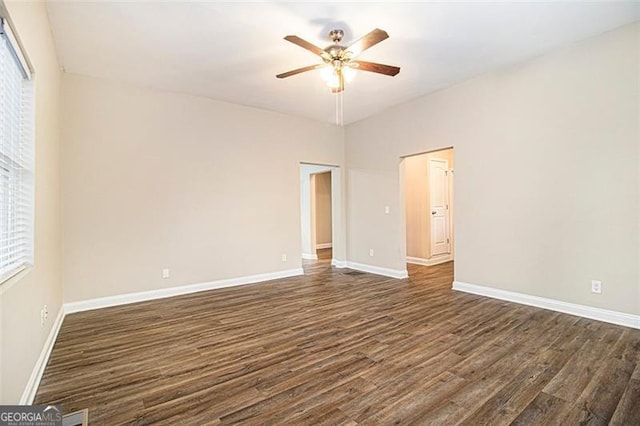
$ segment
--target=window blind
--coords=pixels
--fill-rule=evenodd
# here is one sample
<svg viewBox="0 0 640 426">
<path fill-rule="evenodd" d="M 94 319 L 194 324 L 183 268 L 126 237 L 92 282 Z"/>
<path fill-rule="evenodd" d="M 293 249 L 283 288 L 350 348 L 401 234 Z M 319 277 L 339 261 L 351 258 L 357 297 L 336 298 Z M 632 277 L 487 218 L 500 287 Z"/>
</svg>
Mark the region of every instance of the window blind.
<svg viewBox="0 0 640 426">
<path fill-rule="evenodd" d="M 5 20 L 0 19 L 0 283 L 11 277 L 24 268 L 33 264 L 34 222 L 33 218 L 34 198 L 33 106 L 33 86 L 29 72 L 22 63 L 17 44 L 12 41 L 12 36 Z"/>
</svg>

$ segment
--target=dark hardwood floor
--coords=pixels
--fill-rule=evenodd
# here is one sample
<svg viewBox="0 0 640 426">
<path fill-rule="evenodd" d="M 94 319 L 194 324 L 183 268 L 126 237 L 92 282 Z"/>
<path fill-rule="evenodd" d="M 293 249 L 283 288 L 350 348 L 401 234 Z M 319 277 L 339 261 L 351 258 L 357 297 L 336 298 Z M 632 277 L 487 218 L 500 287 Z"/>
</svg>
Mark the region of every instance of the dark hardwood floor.
<svg viewBox="0 0 640 426">
<path fill-rule="evenodd" d="M 431 267 L 409 265 L 410 279 L 398 280 L 332 267 L 324 254 L 319 262 L 305 262 L 305 276 L 69 315 L 65 319 L 35 400 L 38 404 L 61 403 L 66 413 L 88 407 L 91 425 L 142 424 L 200 425 L 205 424 L 443 424 L 640 425 L 640 331 L 559 313 L 452 291 L 453 265 L 449 263 Z"/>
</svg>

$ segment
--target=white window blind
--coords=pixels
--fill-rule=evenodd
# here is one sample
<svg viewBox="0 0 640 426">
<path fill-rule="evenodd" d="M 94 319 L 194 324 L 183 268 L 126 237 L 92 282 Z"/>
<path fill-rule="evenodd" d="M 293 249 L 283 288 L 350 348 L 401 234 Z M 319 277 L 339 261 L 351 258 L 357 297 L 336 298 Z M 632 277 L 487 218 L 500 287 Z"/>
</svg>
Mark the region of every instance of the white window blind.
<svg viewBox="0 0 640 426">
<path fill-rule="evenodd" d="M 24 268 L 33 264 L 33 227 L 34 190 L 33 107 L 33 84 L 30 78 L 30 73 L 25 67 L 17 46 L 4 19 L 0 19 L 0 284 Z"/>
</svg>

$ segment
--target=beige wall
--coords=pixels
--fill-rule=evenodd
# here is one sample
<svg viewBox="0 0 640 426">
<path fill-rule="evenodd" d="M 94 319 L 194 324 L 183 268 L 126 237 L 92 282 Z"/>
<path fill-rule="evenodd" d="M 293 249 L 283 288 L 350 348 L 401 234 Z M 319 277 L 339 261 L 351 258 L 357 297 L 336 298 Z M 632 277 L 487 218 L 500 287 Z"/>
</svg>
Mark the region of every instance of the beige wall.
<svg viewBox="0 0 640 426">
<path fill-rule="evenodd" d="M 431 243 L 430 203 L 429 160 L 434 158 L 447 160 L 449 169 L 453 169 L 453 149 L 447 149 L 428 153 L 410 156 L 404 159 L 404 186 L 406 221 L 406 251 L 407 256 L 426 260 L 431 258 Z"/>
<path fill-rule="evenodd" d="M 639 255 L 639 161 L 638 104 L 639 94 L 639 28 L 636 24 L 557 50 L 534 60 L 497 71 L 386 111 L 383 116 L 357 122 L 345 128 L 348 187 L 348 260 L 399 270 L 404 268 L 405 243 L 402 230 L 405 225 L 400 203 L 399 157 L 450 146 L 455 148 L 455 239 L 456 251 L 455 278 L 461 281 L 633 314 L 640 314 Z M 590 292 L 591 278 L 604 282 L 601 296 Z M 389 215 L 382 214 L 384 204 L 393 206 Z M 368 257 L 368 248 L 375 248 L 376 257 Z"/>
<path fill-rule="evenodd" d="M 6 404 L 15 403 L 19 401 L 60 308 L 62 300 L 61 257 L 60 151 L 59 124 L 59 110 L 60 72 L 43 2 L 27 2 L 9 1 L 6 5 L 18 35 L 35 70 L 35 231 L 35 267 L 9 287 L 0 297 L 0 353 L 0 401 Z M 40 311 L 45 304 L 49 307 L 49 318 L 42 328 L 40 322 Z"/>
<path fill-rule="evenodd" d="M 300 268 L 300 212 L 299 163 L 306 162 L 342 165 L 344 152 L 341 127 L 192 96 L 169 93 L 87 77 L 65 74 L 63 78 L 63 169 L 65 301 L 74 301 Z M 162 268 L 170 268 L 170 279 L 161 279 Z M 280 258 L 285 252 L 288 258 L 285 263 Z"/>
<path fill-rule="evenodd" d="M 331 197 L 331 172 L 315 174 L 315 202 L 316 244 L 326 244 L 332 242 L 332 223 L 331 218 L 332 214 Z"/>
</svg>

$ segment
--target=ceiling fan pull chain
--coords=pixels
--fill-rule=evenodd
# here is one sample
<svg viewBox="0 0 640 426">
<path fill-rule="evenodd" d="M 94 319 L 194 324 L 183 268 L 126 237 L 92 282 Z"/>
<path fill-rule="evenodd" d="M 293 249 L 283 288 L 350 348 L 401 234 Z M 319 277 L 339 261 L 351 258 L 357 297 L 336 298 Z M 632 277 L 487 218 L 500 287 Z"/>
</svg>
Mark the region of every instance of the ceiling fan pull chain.
<svg viewBox="0 0 640 426">
<path fill-rule="evenodd" d="M 336 125 L 340 126 L 342 127 L 344 123 L 343 119 L 344 115 L 344 102 L 343 98 L 344 94 L 344 90 L 340 92 L 336 93 L 335 97 L 336 101 Z"/>
</svg>

